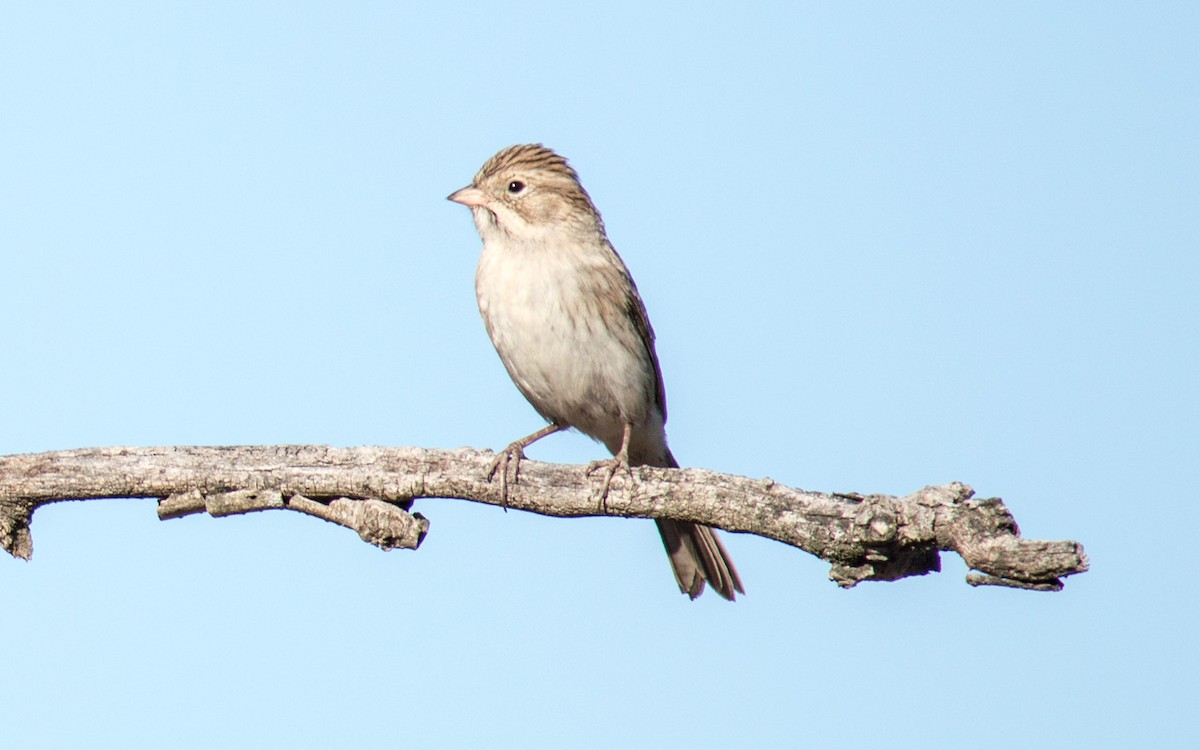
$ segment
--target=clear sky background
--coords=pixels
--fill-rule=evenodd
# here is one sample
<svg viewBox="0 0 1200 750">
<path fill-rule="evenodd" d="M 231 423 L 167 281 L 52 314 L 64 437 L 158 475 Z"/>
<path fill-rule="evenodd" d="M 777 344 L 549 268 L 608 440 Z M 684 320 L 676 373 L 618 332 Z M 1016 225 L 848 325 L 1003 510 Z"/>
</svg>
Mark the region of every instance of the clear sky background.
<svg viewBox="0 0 1200 750">
<path fill-rule="evenodd" d="M 53 505 L 35 516 L 33 561 L 0 560 L 3 725 L 6 747 L 929 747 L 1186 747 L 1197 735 L 1195 531 L 1200 320 L 1200 5 L 1193 3 L 687 3 L 528 4 L 524 3 L 4 3 L 0 20 L 0 454 L 110 445 L 329 443 L 498 448 L 542 424 L 508 379 L 477 317 L 472 280 L 480 243 L 466 209 L 446 201 L 494 151 L 516 142 L 544 142 L 572 159 L 639 285 L 657 332 L 669 400 L 671 445 L 680 462 L 815 490 L 902 493 L 957 479 L 1006 500 L 1028 538 L 1081 540 L 1093 565 L 1058 594 L 968 588 L 961 559 L 945 556 L 943 574 L 840 591 L 821 560 L 760 537 L 727 538 L 749 592 L 733 606 L 709 594 L 693 604 L 678 593 L 651 522 L 613 519 L 557 520 L 447 499 L 418 503 L 433 525 L 421 551 L 380 553 L 346 530 L 292 513 L 157 522 L 152 500 Z M 580 463 L 605 455 L 601 445 L 563 434 L 530 451 L 539 460 Z"/>
</svg>

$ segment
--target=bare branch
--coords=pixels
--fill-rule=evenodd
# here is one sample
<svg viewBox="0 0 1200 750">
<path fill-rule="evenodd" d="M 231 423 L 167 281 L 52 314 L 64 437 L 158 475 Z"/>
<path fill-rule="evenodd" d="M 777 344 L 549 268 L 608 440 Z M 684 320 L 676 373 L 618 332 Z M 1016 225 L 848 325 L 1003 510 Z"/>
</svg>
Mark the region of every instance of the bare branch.
<svg viewBox="0 0 1200 750">
<path fill-rule="evenodd" d="M 825 494 L 786 487 L 768 479 L 757 480 L 698 469 L 634 468 L 633 481 L 617 475 L 603 509 L 597 499 L 599 483 L 586 475 L 585 467 L 524 461 L 519 484 L 510 485 L 506 506 L 552 517 L 611 516 L 678 519 L 771 538 L 797 547 L 832 563 L 830 578 L 846 588 L 865 580 L 893 580 L 940 570 L 940 550 L 956 551 L 976 573 L 966 578 L 971 585 L 997 585 L 1036 590 L 1060 590 L 1062 577 L 1086 571 L 1089 566 L 1081 544 L 1071 541 L 1036 541 L 1021 539 L 1014 519 L 999 499 L 974 500 L 972 488 L 960 483 L 929 487 L 907 496 Z M 356 530 L 363 539 L 384 549 L 418 547 L 430 525 L 419 513 L 409 513 L 414 499 L 457 498 L 500 506 L 501 484 L 484 479 L 495 454 L 467 449 L 445 451 L 414 448 L 299 446 L 233 446 L 219 447 L 98 448 L 0 457 L 0 544 L 12 555 L 28 559 L 33 550 L 29 527 L 35 509 L 51 502 L 108 498 L 157 498 L 162 519 L 204 512 L 218 516 L 281 508 L 313 515 Z"/>
</svg>

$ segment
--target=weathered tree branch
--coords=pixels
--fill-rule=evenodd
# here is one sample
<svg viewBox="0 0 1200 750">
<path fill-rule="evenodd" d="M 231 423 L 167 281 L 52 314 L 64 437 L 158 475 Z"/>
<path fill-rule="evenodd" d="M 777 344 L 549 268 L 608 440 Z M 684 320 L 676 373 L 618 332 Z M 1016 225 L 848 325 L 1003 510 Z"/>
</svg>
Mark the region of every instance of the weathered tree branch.
<svg viewBox="0 0 1200 750">
<path fill-rule="evenodd" d="M 550 516 L 612 516 L 679 519 L 762 536 L 793 545 L 832 563 L 831 579 L 845 588 L 864 580 L 893 580 L 940 570 L 940 550 L 956 551 L 977 574 L 967 575 L 968 583 L 1045 590 L 1061 590 L 1061 578 L 1088 570 L 1082 545 L 1072 541 L 1033 541 L 1020 538 L 1016 522 L 999 499 L 974 500 L 972 488 L 960 483 L 928 487 L 907 496 L 825 494 L 789 488 L 767 479 L 757 480 L 698 469 L 634 468 L 634 482 L 618 473 L 603 509 L 597 501 L 598 482 L 587 477 L 583 467 L 524 461 L 518 485 L 511 485 L 506 506 Z M 14 556 L 28 559 L 33 552 L 29 527 L 35 509 L 51 502 L 106 498 L 157 498 L 160 519 L 205 512 L 220 516 L 270 509 L 286 509 L 314 515 L 356 530 L 363 539 L 382 548 L 417 548 L 428 530 L 428 520 L 408 509 L 419 498 L 458 498 L 500 506 L 500 484 L 484 478 L 494 454 L 466 449 L 446 451 L 411 448 L 300 446 L 104 448 L 0 456 L 0 544 Z"/>
</svg>

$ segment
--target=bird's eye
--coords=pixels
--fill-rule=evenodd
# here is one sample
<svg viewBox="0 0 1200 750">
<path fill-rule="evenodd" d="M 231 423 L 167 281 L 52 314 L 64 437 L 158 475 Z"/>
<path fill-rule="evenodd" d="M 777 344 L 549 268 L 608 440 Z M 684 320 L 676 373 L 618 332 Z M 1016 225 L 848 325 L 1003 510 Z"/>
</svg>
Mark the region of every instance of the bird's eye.
<svg viewBox="0 0 1200 750">
<path fill-rule="evenodd" d="M 509 193 L 515 195 L 521 193 L 525 188 L 525 183 L 515 180 L 508 183 L 507 189 Z"/>
</svg>

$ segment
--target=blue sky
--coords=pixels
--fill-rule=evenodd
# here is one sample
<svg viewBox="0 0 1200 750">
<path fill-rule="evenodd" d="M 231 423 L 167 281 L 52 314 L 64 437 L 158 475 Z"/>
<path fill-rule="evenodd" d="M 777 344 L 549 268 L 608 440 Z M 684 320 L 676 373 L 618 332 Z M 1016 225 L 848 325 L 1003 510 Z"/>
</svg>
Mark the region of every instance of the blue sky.
<svg viewBox="0 0 1200 750">
<path fill-rule="evenodd" d="M 970 746 L 1181 747 L 1195 737 L 1196 599 L 1189 528 L 1198 439 L 1200 12 L 1195 4 L 1030 3 L 608 4 L 580 11 L 547 5 L 224 3 L 7 3 L 0 12 L 0 454 L 103 445 L 334 443 L 497 448 L 541 425 L 495 357 L 474 307 L 473 271 L 480 244 L 466 210 L 443 200 L 501 146 L 543 141 L 572 159 L 641 289 L 657 332 L 670 407 L 670 443 L 680 462 L 816 490 L 903 493 L 957 479 L 1007 501 L 1028 538 L 1081 540 L 1093 566 L 1056 595 L 966 587 L 961 560 L 946 556 L 942 575 L 839 591 L 822 562 L 774 542 L 740 535 L 727 539 L 749 593 L 736 604 L 679 596 L 651 523 L 609 519 L 555 520 L 444 499 L 418 504 L 433 526 L 421 551 L 380 553 L 338 527 L 289 514 L 157 522 L 152 501 L 112 501 L 46 507 L 35 516 L 33 562 L 0 560 L 6 654 L 0 706 L 12 747 L 601 747 Z M 604 454 L 599 444 L 568 434 L 530 450 L 540 460 L 583 463 Z"/>
</svg>

